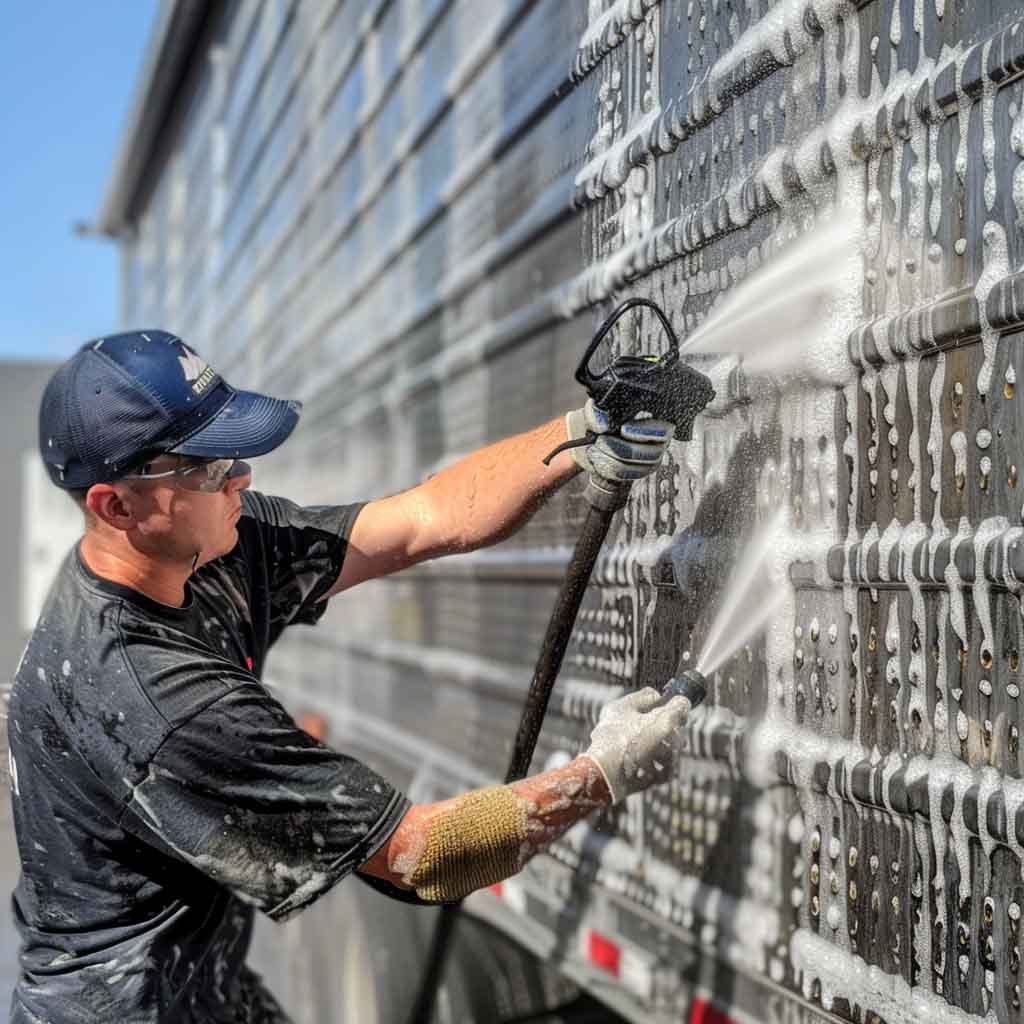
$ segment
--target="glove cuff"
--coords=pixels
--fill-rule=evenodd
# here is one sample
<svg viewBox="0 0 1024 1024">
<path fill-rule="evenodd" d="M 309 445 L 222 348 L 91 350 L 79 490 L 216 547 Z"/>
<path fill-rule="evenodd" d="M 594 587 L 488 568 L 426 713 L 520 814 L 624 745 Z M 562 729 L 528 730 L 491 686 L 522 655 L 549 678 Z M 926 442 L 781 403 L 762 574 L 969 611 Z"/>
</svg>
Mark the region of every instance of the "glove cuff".
<svg viewBox="0 0 1024 1024">
<path fill-rule="evenodd" d="M 570 411 L 566 414 L 565 421 L 567 434 L 569 440 L 577 440 L 583 437 L 587 431 L 587 425 L 585 407 L 581 407 Z"/>
<path fill-rule="evenodd" d="M 587 758 L 595 764 L 603 778 L 611 799 L 611 805 L 617 804 L 629 794 L 627 788 L 622 784 L 622 780 L 613 781 L 613 778 L 599 758 L 588 747 L 580 756 Z"/>
</svg>

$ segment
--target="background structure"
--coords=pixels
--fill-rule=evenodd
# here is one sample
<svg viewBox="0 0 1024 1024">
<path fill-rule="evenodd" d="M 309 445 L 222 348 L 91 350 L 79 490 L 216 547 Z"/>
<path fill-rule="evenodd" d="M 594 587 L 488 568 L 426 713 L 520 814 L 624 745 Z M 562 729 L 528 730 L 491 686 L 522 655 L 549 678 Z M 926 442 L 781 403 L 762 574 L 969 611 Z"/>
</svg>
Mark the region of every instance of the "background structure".
<svg viewBox="0 0 1024 1024">
<path fill-rule="evenodd" d="M 1021 805 L 1021 406 L 1015 349 L 1024 319 L 1024 234 L 1024 30 L 1012 5 L 990 0 L 417 0 L 166 4 L 99 223 L 122 244 L 125 324 L 157 324 L 182 334 L 232 380 L 306 401 L 303 424 L 284 452 L 257 468 L 255 485 L 307 501 L 350 501 L 404 488 L 479 444 L 530 426 L 581 401 L 571 371 L 599 315 L 628 293 L 655 297 L 687 334 L 728 291 L 813 223 L 849 209 L 866 229 L 845 302 L 828 315 L 802 374 L 746 383 L 741 372 L 657 477 L 634 489 L 590 590 L 535 762 L 579 749 L 603 702 L 622 688 L 665 681 L 685 654 L 695 658 L 754 525 L 785 508 L 787 532 L 769 568 L 789 599 L 781 616 L 716 672 L 706 710 L 690 721 L 679 778 L 568 837 L 503 888 L 471 900 L 472 911 L 634 1021 L 699 1019 L 709 1002 L 737 1021 L 1020 1019 Z M 339 599 L 321 626 L 283 643 L 270 673 L 295 708 L 325 714 L 333 742 L 359 752 L 426 799 L 499 777 L 549 606 L 583 507 L 572 485 L 515 538 L 491 552 L 437 563 Z M 309 994 L 308 1019 L 330 1019 L 332 1000 L 384 1019 L 415 978 L 398 938 L 374 935 L 392 913 L 351 884 L 288 929 L 264 936 L 284 988 Z M 665 342 L 646 320 L 616 339 L 622 351 L 659 351 Z M 524 987 L 491 986 L 510 1006 Z"/>
<path fill-rule="evenodd" d="M 56 569 L 80 530 L 81 515 L 70 500 L 53 491 L 38 456 L 37 415 L 41 394 L 56 364 L 9 361 L 0 363 L 0 399 L 2 403 L 4 428 L 0 438 L 0 458 L 8 499 L 0 505 L 0 661 L 6 668 L 0 691 L 0 731 L 4 736 L 2 773 L 6 776 L 6 696 L 20 657 Z M 7 898 L 16 885 L 19 870 L 9 800 L 0 802 L 0 892 Z M 17 975 L 17 939 L 9 910 L 0 921 L 0 1007 L 7 1008 Z"/>
</svg>

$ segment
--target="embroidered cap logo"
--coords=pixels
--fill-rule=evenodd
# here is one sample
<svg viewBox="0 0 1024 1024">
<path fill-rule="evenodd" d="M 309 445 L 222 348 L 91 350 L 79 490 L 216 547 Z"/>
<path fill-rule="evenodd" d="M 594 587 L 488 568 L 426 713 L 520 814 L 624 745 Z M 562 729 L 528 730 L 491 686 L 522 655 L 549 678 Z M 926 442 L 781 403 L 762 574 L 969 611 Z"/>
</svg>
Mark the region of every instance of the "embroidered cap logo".
<svg viewBox="0 0 1024 1024">
<path fill-rule="evenodd" d="M 206 390 L 216 377 L 215 371 L 196 353 L 182 345 L 183 354 L 178 357 L 182 367 L 186 380 L 190 382 L 194 393 L 199 396 Z"/>
</svg>

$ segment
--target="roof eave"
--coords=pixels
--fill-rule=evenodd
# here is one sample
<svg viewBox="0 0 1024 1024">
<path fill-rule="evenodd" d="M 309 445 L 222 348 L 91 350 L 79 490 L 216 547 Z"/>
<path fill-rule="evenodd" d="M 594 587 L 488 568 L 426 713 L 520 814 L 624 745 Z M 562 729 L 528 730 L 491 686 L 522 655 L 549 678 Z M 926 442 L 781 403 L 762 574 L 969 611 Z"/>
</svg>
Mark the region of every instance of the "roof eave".
<svg viewBox="0 0 1024 1024">
<path fill-rule="evenodd" d="M 207 21 L 220 5 L 212 0 L 162 0 L 143 63 L 131 108 L 95 226 L 96 233 L 113 238 L 121 238 L 134 220 L 136 202 L 162 133 L 172 113 L 181 84 L 194 58 Z"/>
</svg>

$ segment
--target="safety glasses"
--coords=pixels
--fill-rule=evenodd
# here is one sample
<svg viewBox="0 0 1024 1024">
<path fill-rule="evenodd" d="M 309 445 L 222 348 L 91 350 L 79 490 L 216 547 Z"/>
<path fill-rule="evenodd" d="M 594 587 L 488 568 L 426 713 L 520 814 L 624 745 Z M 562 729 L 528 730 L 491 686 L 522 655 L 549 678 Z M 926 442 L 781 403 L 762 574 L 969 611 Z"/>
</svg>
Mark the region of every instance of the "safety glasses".
<svg viewBox="0 0 1024 1024">
<path fill-rule="evenodd" d="M 147 480 L 168 479 L 175 486 L 182 490 L 203 493 L 216 493 L 222 491 L 228 479 L 249 474 L 251 469 L 247 462 L 236 459 L 215 459 L 191 462 L 167 471 L 150 472 L 151 464 L 144 465 L 137 473 L 124 475 L 121 479 L 142 479 Z"/>
</svg>

